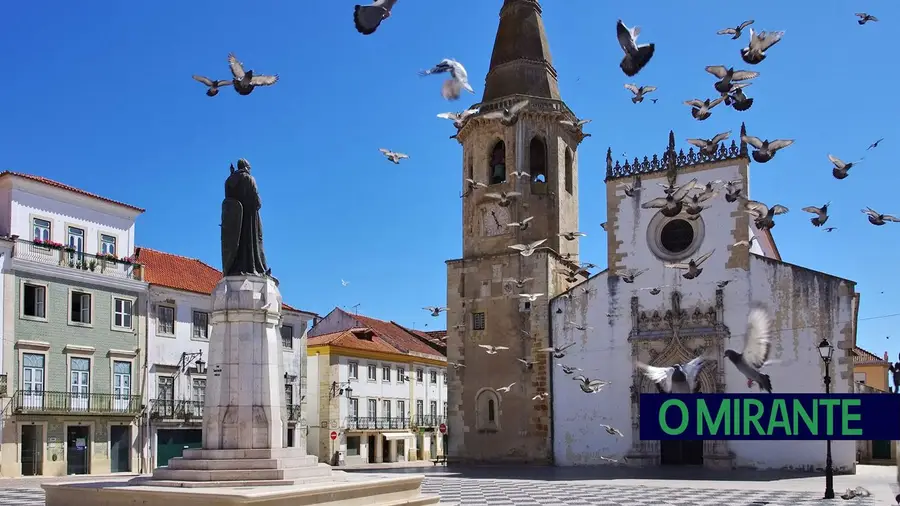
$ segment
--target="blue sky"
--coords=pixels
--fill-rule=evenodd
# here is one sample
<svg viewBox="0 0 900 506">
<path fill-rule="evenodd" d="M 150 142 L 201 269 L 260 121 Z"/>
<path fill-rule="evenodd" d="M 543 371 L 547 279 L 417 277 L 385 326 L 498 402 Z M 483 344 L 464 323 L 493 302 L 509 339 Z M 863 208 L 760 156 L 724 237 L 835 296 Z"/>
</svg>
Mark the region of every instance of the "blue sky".
<svg viewBox="0 0 900 506">
<path fill-rule="evenodd" d="M 138 221 L 138 244 L 195 257 L 218 267 L 220 205 L 229 164 L 243 156 L 251 162 L 262 194 L 266 252 L 289 303 L 323 313 L 334 307 L 359 305 L 359 312 L 427 329 L 444 328 L 444 318 L 430 318 L 421 307 L 445 303 L 446 259 L 461 255 L 460 146 L 448 137 L 455 129 L 434 114 L 460 110 L 481 98 L 501 0 L 459 0 L 452 3 L 401 1 L 376 34 L 365 37 L 352 28 L 353 2 L 121 1 L 53 1 L 12 3 L 0 25 L 0 47 L 6 48 L 0 131 L 1 168 L 44 176 L 149 209 Z M 618 158 L 661 153 L 673 128 L 680 148 L 688 148 L 683 139 L 739 129 L 742 119 L 753 136 L 797 139 L 767 165 L 751 165 L 752 198 L 792 208 L 773 232 L 784 260 L 858 281 L 862 297 L 861 319 L 900 312 L 894 254 L 900 247 L 900 223 L 871 227 L 859 209 L 867 205 L 885 213 L 900 213 L 897 186 L 898 103 L 880 84 L 900 81 L 898 67 L 886 65 L 900 13 L 898 3 L 819 1 L 812 10 L 803 2 L 692 2 L 690 11 L 681 3 L 616 3 L 573 0 L 544 4 L 544 18 L 563 97 L 578 115 L 594 120 L 579 153 L 583 260 L 605 266 L 604 159 L 608 145 Z M 738 52 L 743 43 L 714 33 L 749 18 L 762 30 L 786 30 L 785 38 L 756 69 L 762 74 L 748 91 L 757 101 L 746 114 L 720 108 L 703 124 L 692 119 L 684 100 L 711 96 L 713 78 L 702 70 L 707 65 L 725 64 L 743 68 Z M 227 54 L 232 51 L 252 70 L 281 75 L 280 83 L 242 98 L 229 89 L 210 99 L 191 74 L 228 78 Z M 633 80 L 621 74 L 613 24 L 619 18 L 642 27 L 641 41 L 656 43 L 655 59 Z M 442 77 L 420 78 L 415 73 L 448 56 L 464 62 L 477 93 L 450 104 L 438 94 Z M 880 318 L 861 322 L 858 343 L 876 353 L 900 351 L 899 318 Z M 800 208 L 832 201 L 832 235 L 813 228 Z M 658 86 L 658 103 L 631 104 L 623 83 Z M 843 182 L 831 178 L 828 152 L 848 161 L 868 156 Z M 380 157 L 381 146 L 410 154 L 411 158 L 397 167 Z M 859 27 L 853 13 L 865 9 L 882 20 Z M 866 154 L 867 145 L 883 136 L 886 140 Z"/>
</svg>

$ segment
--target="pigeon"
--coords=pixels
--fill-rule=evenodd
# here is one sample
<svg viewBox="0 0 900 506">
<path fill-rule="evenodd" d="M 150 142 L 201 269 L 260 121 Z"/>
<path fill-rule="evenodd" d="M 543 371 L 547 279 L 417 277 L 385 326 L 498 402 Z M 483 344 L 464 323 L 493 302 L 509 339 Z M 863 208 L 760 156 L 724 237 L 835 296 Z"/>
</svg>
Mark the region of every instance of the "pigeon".
<svg viewBox="0 0 900 506">
<path fill-rule="evenodd" d="M 441 90 L 442 97 L 447 100 L 456 100 L 460 98 L 461 92 L 464 89 L 471 93 L 475 93 L 468 81 L 467 73 L 462 64 L 455 60 L 451 59 L 443 59 L 442 61 L 430 69 L 418 72 L 420 76 L 424 76 L 448 72 L 452 77 L 443 83 Z"/>
<path fill-rule="evenodd" d="M 866 13 L 862 12 L 854 14 L 861 19 L 857 20 L 859 25 L 863 25 L 870 21 L 876 22 L 879 21 L 876 17 Z"/>
<path fill-rule="evenodd" d="M 644 99 L 644 95 L 654 91 L 658 88 L 654 86 L 641 86 L 639 87 L 634 84 L 625 84 L 624 88 L 632 92 L 635 96 L 630 99 L 635 104 L 642 102 Z"/>
<path fill-rule="evenodd" d="M 515 287 L 520 289 L 525 287 L 524 286 L 528 283 L 534 279 L 529 277 L 521 279 L 511 278 L 504 280 L 510 284 L 515 285 Z"/>
<path fill-rule="evenodd" d="M 692 107 L 691 112 L 692 116 L 699 121 L 703 121 L 710 117 L 711 113 L 710 110 L 724 100 L 721 96 L 720 98 L 713 100 L 707 99 L 703 101 L 696 99 L 684 102 L 685 105 L 689 105 Z"/>
<path fill-rule="evenodd" d="M 453 121 L 454 125 L 457 129 L 461 129 L 469 118 L 479 112 L 479 108 L 472 108 L 462 112 L 447 112 L 438 114 L 437 117 L 443 119 L 447 119 Z"/>
<path fill-rule="evenodd" d="M 564 238 L 569 241 L 572 241 L 579 237 L 584 237 L 588 234 L 585 233 L 577 232 L 564 232 L 566 233 L 562 233 L 558 234 L 559 236 Z"/>
<path fill-rule="evenodd" d="M 673 217 L 678 215 L 683 210 L 683 201 L 689 191 L 693 189 L 697 181 L 696 177 L 688 183 L 680 187 L 671 187 L 666 190 L 666 197 L 657 198 L 644 203 L 640 206 L 644 209 L 650 209 L 657 208 L 661 209 L 660 213 L 666 217 Z"/>
<path fill-rule="evenodd" d="M 750 25 L 754 23 L 754 20 L 747 20 L 742 23 L 734 28 L 728 28 L 720 30 L 716 33 L 719 35 L 733 35 L 731 40 L 736 40 L 740 38 L 742 34 L 743 29 Z"/>
<path fill-rule="evenodd" d="M 355 5 L 354 14 L 354 22 L 357 31 L 364 35 L 371 35 L 376 31 L 382 21 L 390 17 L 392 9 L 397 0 L 375 0 L 372 4 L 367 6 Z"/>
<path fill-rule="evenodd" d="M 718 194 L 714 190 L 709 193 L 705 191 L 687 197 L 686 203 L 684 206 L 684 210 L 689 220 L 693 220 L 697 219 L 702 211 L 709 208 L 709 205 L 704 205 L 705 202 L 713 198 Z"/>
<path fill-rule="evenodd" d="M 752 158 L 757 162 L 762 164 L 767 162 L 774 158 L 776 152 L 793 144 L 795 140 L 776 140 L 771 142 L 767 139 L 763 141 L 757 137 L 746 135 L 741 135 L 741 141 L 751 145 L 756 149 L 752 153 Z"/>
<path fill-rule="evenodd" d="M 625 196 L 630 197 L 634 197 L 636 193 L 641 191 L 641 187 L 636 187 L 628 184 L 624 184 L 624 192 Z"/>
<path fill-rule="evenodd" d="M 670 285 L 663 285 L 659 286 L 642 288 L 639 290 L 648 290 L 651 295 L 657 295 L 662 292 L 662 288 L 668 287 Z"/>
<path fill-rule="evenodd" d="M 697 376 L 705 363 L 711 359 L 702 356 L 693 359 L 684 365 L 676 364 L 671 367 L 657 367 L 643 364 L 638 361 L 637 365 L 647 377 L 658 385 L 665 393 L 686 394 L 693 393 L 696 387 Z"/>
<path fill-rule="evenodd" d="M 547 352 L 551 353 L 553 357 L 557 359 L 561 359 L 565 357 L 565 350 L 576 344 L 574 342 L 569 344 L 562 347 L 549 347 L 538 350 L 542 352 Z"/>
<path fill-rule="evenodd" d="M 749 238 L 749 240 L 742 240 L 737 242 L 733 244 L 733 247 L 736 247 L 745 246 L 749 248 L 752 247 L 753 243 L 757 241 L 758 241 L 758 237 L 754 235 Z"/>
<path fill-rule="evenodd" d="M 780 41 L 785 33 L 784 31 L 770 32 L 763 31 L 756 33 L 750 27 L 750 41 L 747 47 L 741 49 L 741 57 L 745 63 L 753 65 L 761 63 L 766 57 L 766 51 Z"/>
<path fill-rule="evenodd" d="M 519 297 L 529 302 L 534 302 L 540 297 L 544 295 L 543 293 L 521 293 L 523 294 L 519 294 Z"/>
<path fill-rule="evenodd" d="M 617 463 L 620 462 L 616 459 L 611 458 L 600 455 L 599 458 L 604 461 L 608 461 L 612 463 Z M 623 461 L 627 462 L 627 459 L 623 457 Z"/>
<path fill-rule="evenodd" d="M 465 364 L 454 362 L 448 362 L 448 366 L 454 367 L 452 368 L 455 370 L 457 370 L 462 367 L 465 367 Z"/>
<path fill-rule="evenodd" d="M 715 251 L 715 249 L 695 259 L 691 259 L 688 263 L 666 263 L 664 267 L 688 271 L 681 276 L 687 279 L 694 279 L 700 275 L 703 271 L 699 266 L 709 258 Z"/>
<path fill-rule="evenodd" d="M 605 381 L 599 380 L 593 380 L 581 375 L 574 377 L 573 378 L 574 381 L 580 381 L 579 386 L 584 393 L 596 393 L 600 392 L 603 387 L 610 383 Z"/>
<path fill-rule="evenodd" d="M 401 153 L 392 151 L 384 148 L 380 148 L 379 150 L 386 158 L 388 160 L 395 164 L 399 164 L 401 159 L 409 159 L 408 155 Z"/>
<path fill-rule="evenodd" d="M 658 100 L 659 99 L 653 98 L 650 99 L 653 104 L 656 104 Z"/>
<path fill-rule="evenodd" d="M 486 353 L 491 355 L 496 354 L 500 351 L 504 350 L 508 350 L 510 348 L 503 346 L 496 346 L 480 344 L 478 346 L 486 350 Z"/>
<path fill-rule="evenodd" d="M 341 279 L 341 285 L 345 287 L 349 285 L 351 283 L 348 281 L 344 281 L 346 280 Z"/>
<path fill-rule="evenodd" d="M 724 189 L 726 190 L 725 201 L 732 203 L 738 200 L 741 196 L 742 188 L 741 189 L 742 181 L 740 180 L 736 180 L 732 181 L 729 181 L 724 184 Z"/>
<path fill-rule="evenodd" d="M 869 145 L 871 146 L 869 146 L 866 150 L 870 150 L 879 146 L 878 145 L 885 139 L 883 138 L 882 138 Z"/>
<path fill-rule="evenodd" d="M 861 160 L 853 162 L 847 163 L 834 156 L 830 154 L 828 156 L 829 160 L 833 163 L 834 167 L 832 171 L 833 176 L 837 179 L 841 180 L 849 176 L 848 172 L 854 165 L 859 163 Z"/>
<path fill-rule="evenodd" d="M 530 177 L 530 174 L 526 172 L 522 171 L 513 171 L 509 174 L 517 179 L 522 178 L 526 178 Z"/>
<path fill-rule="evenodd" d="M 621 20 L 617 20 L 617 38 L 620 46 L 625 54 L 619 66 L 628 78 L 636 75 L 643 69 L 653 56 L 655 49 L 654 43 L 639 45 L 637 43 L 637 39 L 641 32 L 640 28 L 636 26 L 630 29 Z"/>
<path fill-rule="evenodd" d="M 868 221 L 872 224 L 878 226 L 883 226 L 887 222 L 900 222 L 900 218 L 891 215 L 881 214 L 871 208 L 867 207 L 866 209 L 862 210 L 862 212 L 868 215 Z"/>
<path fill-rule="evenodd" d="M 817 215 L 809 221 L 816 227 L 819 227 L 827 221 L 829 217 L 827 213 L 830 202 L 824 205 L 820 208 L 814 206 L 810 206 L 802 208 L 802 211 L 811 213 Z"/>
<path fill-rule="evenodd" d="M 824 229 L 822 229 L 826 232 L 832 232 L 838 228 L 836 227 L 828 227 Z"/>
<path fill-rule="evenodd" d="M 233 86 L 237 93 L 241 95 L 248 95 L 258 86 L 269 86 L 275 84 L 279 79 L 279 75 L 254 75 L 254 70 L 245 71 L 241 62 L 237 60 L 235 55 L 232 53 L 228 55 L 228 60 L 233 77 Z"/>
<path fill-rule="evenodd" d="M 712 139 L 707 140 L 703 139 L 687 139 L 687 142 L 701 149 L 700 152 L 709 156 L 713 156 L 718 150 L 720 143 L 730 137 L 731 131 L 716 134 Z"/>
<path fill-rule="evenodd" d="M 579 331 L 584 331 L 593 330 L 593 327 L 590 326 L 577 324 L 577 323 L 572 321 L 568 321 L 567 323 Z"/>
<path fill-rule="evenodd" d="M 495 390 L 498 392 L 506 393 L 510 392 L 511 388 L 517 383 L 514 382 L 504 387 L 500 387 Z"/>
<path fill-rule="evenodd" d="M 523 257 L 527 257 L 531 256 L 534 252 L 536 248 L 545 243 L 547 239 L 543 239 L 536 241 L 529 244 L 515 244 L 507 247 L 519 251 Z"/>
<path fill-rule="evenodd" d="M 487 184 L 476 181 L 474 179 L 466 178 L 465 180 L 467 184 L 467 189 L 463 196 L 463 197 L 468 196 L 471 192 L 480 188 L 487 188 L 488 186 Z"/>
<path fill-rule="evenodd" d="M 511 222 L 507 223 L 507 227 L 518 227 L 522 232 L 528 229 L 530 225 L 530 222 L 534 219 L 533 215 L 525 218 L 519 222 Z"/>
<path fill-rule="evenodd" d="M 847 500 L 852 499 L 858 497 L 868 497 L 872 494 L 868 490 L 863 487 L 859 486 L 854 489 L 847 489 L 845 493 L 840 496 L 842 499 Z M 900 501 L 896 502 L 900 503 Z"/>
<path fill-rule="evenodd" d="M 787 207 L 777 204 L 770 208 L 761 202 L 750 200 L 745 201 L 745 208 L 754 218 L 756 227 L 760 230 L 769 230 L 775 227 L 774 216 L 790 212 Z"/>
<path fill-rule="evenodd" d="M 544 400 L 548 398 L 550 394 L 547 392 L 541 392 L 532 397 L 532 400 Z"/>
<path fill-rule="evenodd" d="M 581 371 L 581 369 L 577 367 L 565 365 L 565 364 L 560 363 L 558 364 L 563 370 L 564 374 L 569 375 L 570 375 L 577 371 Z"/>
<path fill-rule="evenodd" d="M 607 228 L 607 222 L 604 222 L 600 224 L 600 226 L 604 231 L 608 231 Z"/>
<path fill-rule="evenodd" d="M 725 355 L 748 380 L 752 380 L 767 392 L 772 393 L 772 385 L 769 376 L 759 371 L 767 362 L 771 347 L 770 337 L 771 329 L 770 319 L 766 307 L 754 303 L 749 313 L 744 348 L 741 353 L 729 349 L 725 351 Z"/>
<path fill-rule="evenodd" d="M 516 359 L 523 364 L 526 370 L 528 370 L 532 369 L 535 362 L 530 360 L 519 358 L 520 359 Z"/>
<path fill-rule="evenodd" d="M 724 288 L 726 286 L 730 283 L 731 280 L 730 279 L 728 280 L 719 281 L 716 283 L 716 287 L 720 289 Z"/>
<path fill-rule="evenodd" d="M 643 269 L 639 270 L 635 269 L 627 269 L 629 270 L 617 271 L 616 275 L 620 277 L 624 283 L 634 283 L 635 278 L 647 271 L 649 269 Z"/>
<path fill-rule="evenodd" d="M 708 66 L 704 69 L 709 73 L 721 79 L 714 84 L 714 88 L 721 93 L 728 93 L 732 91 L 732 83 L 753 79 L 759 76 L 759 72 L 742 70 L 735 71 L 733 67 L 727 68 L 718 64 L 717 66 Z"/>
<path fill-rule="evenodd" d="M 496 200 L 498 205 L 502 207 L 508 207 L 513 199 L 522 195 L 520 192 L 514 192 L 516 191 L 508 192 L 503 191 L 499 192 L 486 193 L 484 196 L 487 199 L 491 199 Z"/>
<path fill-rule="evenodd" d="M 744 87 L 748 86 L 753 83 L 740 83 L 732 88 L 732 92 L 726 99 L 726 105 L 730 105 L 737 111 L 742 112 L 751 108 L 753 104 L 754 99 L 746 96 L 743 90 Z"/>
<path fill-rule="evenodd" d="M 580 131 L 582 130 L 584 125 L 591 123 L 592 119 L 576 119 L 575 121 L 565 120 L 560 120 L 559 123 L 568 127 L 573 130 Z"/>
<path fill-rule="evenodd" d="M 430 306 L 428 307 L 424 307 L 423 309 L 430 312 L 431 316 L 435 317 L 439 316 L 441 312 L 448 311 L 449 308 L 443 307 Z"/>
<path fill-rule="evenodd" d="M 517 122 L 519 113 L 529 104 L 529 100 L 524 100 L 502 110 L 494 111 L 482 115 L 482 118 L 488 120 L 499 119 L 502 125 L 507 126 L 511 126 Z"/>
<path fill-rule="evenodd" d="M 622 433 L 617 429 L 608 425 L 604 424 L 600 424 L 601 428 L 602 426 L 608 434 L 620 437 L 624 437 L 624 434 Z"/>
<path fill-rule="evenodd" d="M 206 96 L 212 97 L 217 95 L 220 87 L 229 85 L 234 82 L 231 80 L 212 80 L 206 77 L 198 75 L 193 75 L 192 78 L 197 81 L 207 86 L 208 88 L 206 92 Z"/>
</svg>

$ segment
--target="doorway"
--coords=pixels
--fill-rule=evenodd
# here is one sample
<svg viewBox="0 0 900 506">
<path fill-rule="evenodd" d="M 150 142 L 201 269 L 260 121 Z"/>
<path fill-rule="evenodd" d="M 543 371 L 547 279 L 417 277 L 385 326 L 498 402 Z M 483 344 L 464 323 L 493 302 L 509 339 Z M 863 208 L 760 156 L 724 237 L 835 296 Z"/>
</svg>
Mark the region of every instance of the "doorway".
<svg viewBox="0 0 900 506">
<path fill-rule="evenodd" d="M 156 458 L 156 467 L 163 467 L 168 466 L 169 459 L 182 456 L 185 449 L 189 449 L 202 448 L 202 430 L 198 429 L 159 429 L 157 433 Z"/>
<path fill-rule="evenodd" d="M 66 455 L 67 475 L 78 475 L 90 473 L 90 426 L 68 426 L 66 430 L 67 432 L 67 450 Z"/>
<path fill-rule="evenodd" d="M 295 429 L 296 428 L 288 428 L 287 430 L 286 447 L 294 447 Z"/>
<path fill-rule="evenodd" d="M 872 459 L 885 460 L 891 460 L 891 451 L 892 441 L 884 440 L 872 440 Z"/>
<path fill-rule="evenodd" d="M 390 454 L 391 440 L 388 440 L 386 437 L 382 436 L 382 461 L 386 463 L 391 462 L 390 458 Z"/>
<path fill-rule="evenodd" d="M 110 427 L 110 465 L 112 473 L 127 472 L 131 472 L 131 427 L 126 425 L 114 425 Z"/>
<path fill-rule="evenodd" d="M 667 466 L 688 466 L 703 465 L 703 440 L 662 440 L 660 443 L 660 464 Z"/>
<path fill-rule="evenodd" d="M 368 445 L 368 463 L 376 463 L 376 436 L 371 435 L 367 437 Z"/>
<path fill-rule="evenodd" d="M 21 450 L 20 460 L 21 464 L 21 474 L 24 476 L 38 476 L 42 475 L 43 452 L 42 454 L 43 426 L 37 425 L 22 425 L 20 446 Z"/>
</svg>

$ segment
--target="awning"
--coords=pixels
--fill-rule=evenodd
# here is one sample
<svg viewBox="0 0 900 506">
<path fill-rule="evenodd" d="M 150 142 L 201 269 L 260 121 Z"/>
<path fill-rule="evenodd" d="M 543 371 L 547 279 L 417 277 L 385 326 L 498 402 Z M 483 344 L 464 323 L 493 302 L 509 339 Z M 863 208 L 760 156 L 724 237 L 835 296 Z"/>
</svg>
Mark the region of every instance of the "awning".
<svg viewBox="0 0 900 506">
<path fill-rule="evenodd" d="M 396 433 L 383 433 L 384 438 L 389 441 L 394 440 L 413 439 L 416 435 L 411 433 L 405 432 L 398 432 Z"/>
</svg>

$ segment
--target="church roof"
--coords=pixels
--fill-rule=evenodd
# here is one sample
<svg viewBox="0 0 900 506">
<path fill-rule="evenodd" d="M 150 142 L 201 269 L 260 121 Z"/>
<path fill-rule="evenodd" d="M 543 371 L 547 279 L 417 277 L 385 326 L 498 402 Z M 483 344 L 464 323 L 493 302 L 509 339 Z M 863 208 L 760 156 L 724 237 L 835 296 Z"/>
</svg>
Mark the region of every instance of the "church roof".
<svg viewBox="0 0 900 506">
<path fill-rule="evenodd" d="M 489 69 L 485 81 L 485 86 L 482 103 L 514 95 L 524 95 L 555 100 L 560 100 L 556 70 L 553 68 L 551 55 L 541 15 L 541 8 L 538 0 L 504 0 L 500 13 L 500 20 L 496 35 Z"/>
</svg>

